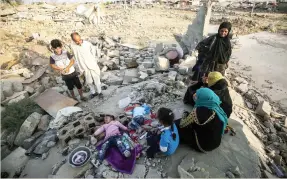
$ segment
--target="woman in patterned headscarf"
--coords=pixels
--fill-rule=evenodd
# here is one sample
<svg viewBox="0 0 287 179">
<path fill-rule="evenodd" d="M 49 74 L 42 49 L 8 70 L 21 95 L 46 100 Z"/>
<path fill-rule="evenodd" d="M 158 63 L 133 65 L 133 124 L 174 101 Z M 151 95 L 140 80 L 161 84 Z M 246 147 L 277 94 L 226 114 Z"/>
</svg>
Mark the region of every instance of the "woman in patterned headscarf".
<svg viewBox="0 0 287 179">
<path fill-rule="evenodd" d="M 227 124 L 227 119 L 228 119 L 226 114 L 220 106 L 221 102 L 219 98 L 211 89 L 207 88 L 199 88 L 194 96 L 195 104 L 194 108 L 191 113 L 184 116 L 181 120 L 177 121 L 178 129 L 179 134 L 181 143 L 186 144 L 199 151 L 204 152 L 213 150 L 219 146 L 221 142 L 221 139 Z"/>
</svg>

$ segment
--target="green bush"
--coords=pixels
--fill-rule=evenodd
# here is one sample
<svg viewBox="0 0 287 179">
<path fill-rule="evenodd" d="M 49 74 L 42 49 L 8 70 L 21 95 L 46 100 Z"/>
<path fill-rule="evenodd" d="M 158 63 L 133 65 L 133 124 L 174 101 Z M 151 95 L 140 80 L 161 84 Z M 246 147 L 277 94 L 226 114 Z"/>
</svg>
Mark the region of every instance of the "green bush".
<svg viewBox="0 0 287 179">
<path fill-rule="evenodd" d="M 6 107 L 4 111 L 2 112 L 1 117 L 1 124 L 2 130 L 6 130 L 9 132 L 18 132 L 19 129 L 28 116 L 35 112 L 41 113 L 43 111 L 42 110 L 35 102 L 30 99 L 25 99 L 17 103 L 14 103 Z"/>
</svg>

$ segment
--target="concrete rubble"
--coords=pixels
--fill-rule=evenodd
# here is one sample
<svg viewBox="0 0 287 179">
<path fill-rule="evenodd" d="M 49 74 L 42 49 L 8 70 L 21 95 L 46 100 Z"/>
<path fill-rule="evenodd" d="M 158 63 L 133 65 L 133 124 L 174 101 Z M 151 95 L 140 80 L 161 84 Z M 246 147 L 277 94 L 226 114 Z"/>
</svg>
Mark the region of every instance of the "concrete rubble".
<svg viewBox="0 0 287 179">
<path fill-rule="evenodd" d="M 211 14 L 211 4 L 199 8 L 198 16 L 189 27 L 179 42 L 166 43 L 162 42 L 152 43 L 143 48 L 127 43 L 123 43 L 121 38 L 116 36 L 112 37 L 104 34 L 87 38 L 94 46 L 97 52 L 97 58 L 101 71 L 101 80 L 106 88 L 103 92 L 106 99 L 102 100 L 83 102 L 77 107 L 69 107 L 44 114 L 33 113 L 26 119 L 17 133 L 9 135 L 3 142 L 1 136 L 1 154 L 3 151 L 5 157 L 1 162 L 1 170 L 8 173 L 10 177 L 19 176 L 28 161 L 32 163 L 32 160 L 44 160 L 36 166 L 43 168 L 45 161 L 54 162 L 52 167 L 48 166 L 49 175 L 40 177 L 63 178 L 92 178 L 96 177 L 111 178 L 165 178 L 169 177 L 192 178 L 215 178 L 268 177 L 278 177 L 278 170 L 282 171 L 287 162 L 287 119 L 285 115 L 277 113 L 272 103 L 257 94 L 247 77 L 239 76 L 228 70 L 227 78 L 230 84 L 229 88 L 234 105 L 230 123 L 238 132 L 237 137 L 225 135 L 219 148 L 206 154 L 200 154 L 180 146 L 177 153 L 172 156 L 161 159 L 148 160 L 143 155 L 138 159 L 133 173 L 129 175 L 116 171 L 106 163 L 96 169 L 89 163 L 81 167 L 73 168 L 67 163 L 67 156 L 77 146 L 85 145 L 91 149 L 94 157 L 97 153 L 94 145 L 98 143 L 99 139 L 93 138 L 89 141 L 91 135 L 97 128 L 103 124 L 103 115 L 107 111 L 117 116 L 123 114 L 123 108 L 132 103 L 141 101 L 151 105 L 154 111 L 161 106 L 169 106 L 177 109 L 186 108 L 181 106 L 182 97 L 189 83 L 189 78 L 197 58 L 197 54 L 194 49 L 198 41 L 207 35 L 207 29 Z M 68 96 L 67 90 L 61 77 L 50 70 L 47 65 L 48 58 L 41 55 L 50 51 L 47 46 L 48 39 L 40 41 L 42 35 L 32 32 L 33 40 L 39 43 L 33 48 L 37 53 L 25 52 L 21 62 L 0 72 L 5 78 L 1 79 L 1 104 L 6 106 L 28 98 L 35 99 L 43 94 L 45 90 L 54 90 L 64 96 Z M 49 21 L 59 22 L 70 21 L 74 23 L 76 28 L 84 28 L 88 23 L 97 24 L 104 18 L 96 16 L 98 6 L 83 9 L 82 5 L 76 9 L 77 15 L 66 15 L 75 12 L 63 12 L 53 5 L 43 4 L 40 9 L 45 12 L 61 13 L 56 16 L 41 14 L 31 15 L 26 8 L 19 8 L 18 12 L 5 10 L 5 12 L 1 12 L 1 17 L 12 17 L 18 20 Z M 26 170 L 34 175 L 38 175 L 36 171 L 27 170 L 34 165 L 29 165 Z M 171 66 L 169 61 L 178 58 L 178 63 Z M 233 48 L 237 48 L 238 42 L 234 38 L 232 44 Z M 119 121 L 123 123 L 130 119 L 125 116 Z M 11 143 L 19 147 L 11 152 Z M 14 81 L 10 76 L 16 76 L 18 80 Z M 54 157 L 56 153 L 64 158 Z M 69 17 L 74 17 L 73 21 Z M 82 13 L 78 11 L 86 11 Z M 42 43 L 46 45 L 38 45 Z M 85 92 L 89 92 L 88 88 Z M 186 151 L 186 155 L 182 155 Z"/>
</svg>

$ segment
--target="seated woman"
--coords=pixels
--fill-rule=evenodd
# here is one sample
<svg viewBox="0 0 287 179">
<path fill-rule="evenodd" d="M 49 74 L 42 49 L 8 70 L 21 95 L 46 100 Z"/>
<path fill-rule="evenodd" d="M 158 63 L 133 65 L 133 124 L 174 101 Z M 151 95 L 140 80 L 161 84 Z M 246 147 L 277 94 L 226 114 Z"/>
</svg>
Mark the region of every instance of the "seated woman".
<svg viewBox="0 0 287 179">
<path fill-rule="evenodd" d="M 207 88 L 199 88 L 194 96 L 195 106 L 191 113 L 187 115 L 180 120 L 176 121 L 178 128 L 181 143 L 186 144 L 190 146 L 198 151 L 203 152 L 210 151 L 216 149 L 220 145 L 222 136 L 226 127 L 227 123 L 227 117 L 225 113 L 220 106 L 220 100 L 218 96 L 211 90 Z"/>
<path fill-rule="evenodd" d="M 219 106 L 223 109 L 227 116 L 229 118 L 232 112 L 232 105 L 233 107 L 232 101 L 228 88 L 228 84 L 220 72 L 210 72 L 208 76 L 208 87 L 212 90 L 213 90 L 215 94 L 219 97 L 222 102 Z"/>
<path fill-rule="evenodd" d="M 232 100 L 229 93 L 227 81 L 224 78 L 220 72 L 210 72 L 207 79 L 203 78 L 204 82 L 206 82 L 208 87 L 219 97 L 222 103 L 220 105 L 221 108 L 223 109 L 227 116 L 229 118 L 232 112 L 232 108 L 233 104 L 232 105 Z M 191 104 L 193 107 L 195 103 L 192 97 L 196 90 L 202 87 L 206 87 L 205 83 L 202 82 L 189 87 L 185 95 L 184 99 L 184 103 L 187 104 Z"/>
</svg>

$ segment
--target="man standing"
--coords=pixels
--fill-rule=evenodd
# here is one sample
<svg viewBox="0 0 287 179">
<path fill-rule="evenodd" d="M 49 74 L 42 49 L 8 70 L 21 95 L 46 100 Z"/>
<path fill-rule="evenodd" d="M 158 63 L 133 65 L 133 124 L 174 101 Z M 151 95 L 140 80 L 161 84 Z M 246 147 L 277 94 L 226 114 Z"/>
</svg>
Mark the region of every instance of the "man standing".
<svg viewBox="0 0 287 179">
<path fill-rule="evenodd" d="M 97 63 L 96 54 L 96 50 L 92 44 L 90 42 L 82 40 L 80 36 L 77 32 L 75 32 L 71 34 L 72 41 L 73 40 L 76 44 L 72 44 L 71 47 L 73 51 L 75 59 L 78 65 L 80 72 L 85 74 L 84 75 L 87 83 L 90 89 L 91 94 L 90 97 L 93 98 L 99 95 L 99 98 L 103 98 L 103 94 L 101 92 L 100 71 L 100 69 Z M 97 89 L 97 93 L 95 90 L 94 85 Z"/>
</svg>

